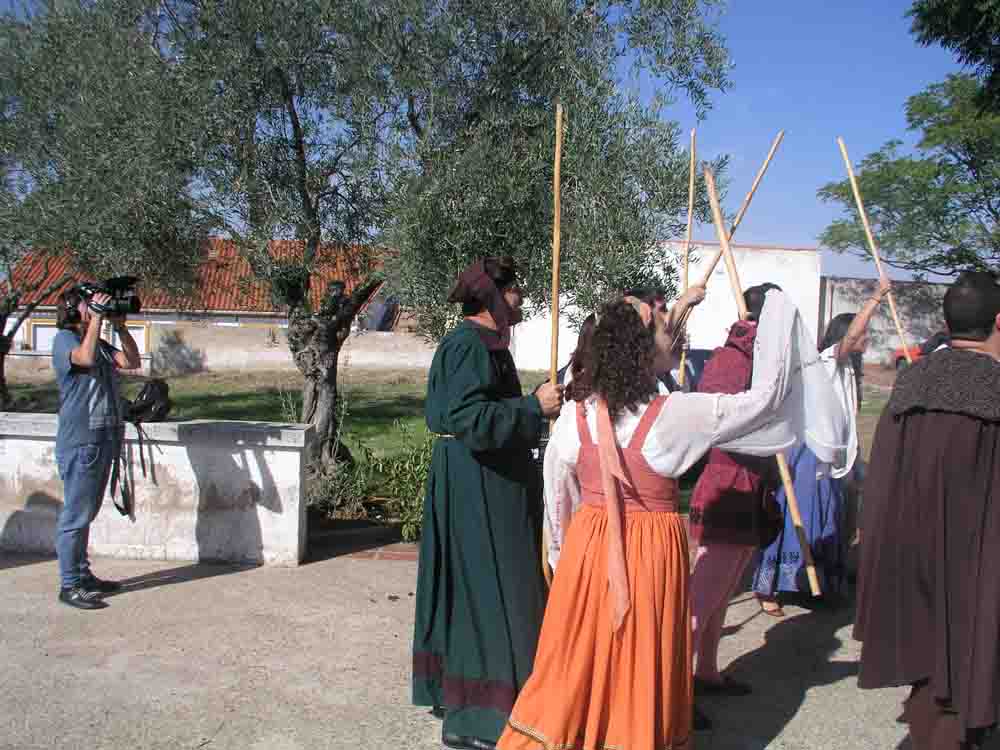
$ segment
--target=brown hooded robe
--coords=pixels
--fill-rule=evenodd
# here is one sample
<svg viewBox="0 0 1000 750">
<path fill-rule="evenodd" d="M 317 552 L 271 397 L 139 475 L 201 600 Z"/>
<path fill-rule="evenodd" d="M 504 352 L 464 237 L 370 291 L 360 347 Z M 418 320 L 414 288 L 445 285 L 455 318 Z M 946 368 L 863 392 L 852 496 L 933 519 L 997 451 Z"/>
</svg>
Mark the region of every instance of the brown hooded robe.
<svg viewBox="0 0 1000 750">
<path fill-rule="evenodd" d="M 863 544 L 855 637 L 863 641 L 859 687 L 870 688 L 922 684 L 923 698 L 911 701 L 906 716 L 916 741 L 919 723 L 939 720 L 911 714 L 936 712 L 953 722 L 956 742 L 975 741 L 976 730 L 997 724 L 1000 695 L 1000 363 L 985 354 L 952 349 L 935 353 L 901 373 L 878 426 L 873 445 L 863 511 Z"/>
</svg>

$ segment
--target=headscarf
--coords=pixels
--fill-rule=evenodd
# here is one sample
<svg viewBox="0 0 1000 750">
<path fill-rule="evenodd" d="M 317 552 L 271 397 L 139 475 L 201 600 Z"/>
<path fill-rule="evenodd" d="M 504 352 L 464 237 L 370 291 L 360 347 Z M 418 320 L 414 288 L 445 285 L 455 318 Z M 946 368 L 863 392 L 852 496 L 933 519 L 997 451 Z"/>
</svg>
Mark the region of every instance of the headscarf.
<svg viewBox="0 0 1000 750">
<path fill-rule="evenodd" d="M 858 455 L 859 441 L 857 422 L 859 385 L 856 371 L 853 363 L 849 358 L 847 362 L 838 362 L 836 355 L 836 345 L 820 353 L 820 360 L 825 366 L 833 387 L 848 417 L 846 428 L 846 453 L 844 463 L 830 468 L 830 474 L 835 480 L 846 476 L 852 471 Z"/>
<path fill-rule="evenodd" d="M 503 294 L 489 274 L 486 267 L 487 259 L 482 259 L 469 266 L 459 276 L 448 297 L 448 302 L 463 304 L 473 302 L 481 304 L 491 315 L 497 327 L 496 336 L 484 337 L 484 342 L 491 351 L 507 349 L 510 343 L 510 325 L 512 311 Z"/>
<path fill-rule="evenodd" d="M 630 607 L 630 590 L 624 552 L 623 525 L 623 503 L 620 490 L 621 485 L 632 488 L 631 482 L 622 465 L 621 448 L 617 440 L 608 404 L 603 396 L 598 395 L 596 400 L 598 449 L 608 523 L 608 543 L 607 560 L 609 587 L 612 598 L 612 630 L 617 631 Z M 648 304 L 633 297 L 625 297 L 624 301 L 632 305 L 646 327 L 652 320 L 652 309 Z"/>
<path fill-rule="evenodd" d="M 777 382 L 779 399 L 775 411 L 752 431 L 752 440 L 747 436 L 715 447 L 747 455 L 768 456 L 794 448 L 797 444 L 805 443 L 823 466 L 824 473 L 845 471 L 852 459 L 849 455 L 849 431 L 854 415 L 849 415 L 815 346 L 815 337 L 806 328 L 798 311 L 782 291 L 772 290 L 767 293 L 754 345 L 753 388 L 757 389 L 768 383 Z"/>
</svg>

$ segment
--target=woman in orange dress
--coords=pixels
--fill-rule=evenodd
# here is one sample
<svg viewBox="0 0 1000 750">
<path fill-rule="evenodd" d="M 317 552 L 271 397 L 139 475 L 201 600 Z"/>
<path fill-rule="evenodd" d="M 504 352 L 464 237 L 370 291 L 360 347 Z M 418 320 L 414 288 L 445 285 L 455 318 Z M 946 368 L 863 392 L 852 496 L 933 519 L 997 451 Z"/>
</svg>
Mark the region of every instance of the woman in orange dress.
<svg viewBox="0 0 1000 750">
<path fill-rule="evenodd" d="M 502 750 L 664 750 L 691 747 L 693 703 L 688 544 L 683 521 L 676 511 L 679 497 L 676 479 L 713 446 L 759 450 L 769 440 L 753 433 L 769 429 L 788 387 L 787 367 L 771 364 L 778 374 L 749 392 L 733 395 L 686 393 L 659 396 L 655 374 L 671 361 L 672 342 L 664 320 L 643 303 L 628 299 L 603 306 L 594 336 L 590 374 L 593 394 L 578 403 L 565 403 L 545 455 L 545 490 L 555 508 L 568 496 L 579 496 L 581 506 L 568 525 L 546 610 L 533 672 L 518 698 L 498 746 Z"/>
</svg>

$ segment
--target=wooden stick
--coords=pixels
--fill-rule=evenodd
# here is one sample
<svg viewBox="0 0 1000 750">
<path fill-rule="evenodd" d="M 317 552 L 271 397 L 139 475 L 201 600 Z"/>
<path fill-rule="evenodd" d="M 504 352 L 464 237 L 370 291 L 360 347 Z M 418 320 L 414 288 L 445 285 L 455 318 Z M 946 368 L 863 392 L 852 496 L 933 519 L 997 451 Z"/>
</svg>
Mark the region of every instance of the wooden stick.
<svg viewBox="0 0 1000 750">
<path fill-rule="evenodd" d="M 562 127 L 563 113 L 561 102 L 556 101 L 555 146 L 553 186 L 554 207 L 552 248 L 551 337 L 550 383 L 555 386 L 558 381 L 559 296 L 561 211 L 561 198 L 560 194 L 561 180 Z M 552 572 L 547 559 L 547 551 L 550 540 L 545 525 L 543 524 L 541 552 L 541 562 L 543 574 L 547 585 L 551 586 Z M 555 420 L 550 421 L 550 433 L 551 427 Z"/>
<path fill-rule="evenodd" d="M 561 206 L 560 193 L 562 137 L 562 105 L 557 100 L 556 107 L 556 129 L 553 186 L 554 207 L 553 222 L 552 255 L 551 327 L 550 383 L 557 385 L 558 371 L 559 310 Z"/>
<path fill-rule="evenodd" d="M 838 137 L 837 142 L 846 166 L 856 203 L 857 209 L 861 219 L 870 251 L 873 257 L 880 280 L 885 280 L 886 276 L 882 265 L 877 246 L 873 235 L 857 181 L 847 150 L 846 145 L 842 138 Z M 902 344 L 904 355 L 910 365 L 913 361 L 909 347 L 899 317 L 894 297 L 891 291 L 887 295 L 893 320 Z"/>
<path fill-rule="evenodd" d="M 810 546 L 804 528 L 789 466 L 784 453 L 778 453 L 776 458 L 783 485 L 786 492 L 786 499 L 789 511 L 796 531 L 806 564 L 806 570 L 812 596 L 820 596 L 822 592 Z"/>
<path fill-rule="evenodd" d="M 748 313 L 743 294 L 738 272 L 729 242 L 729 237 L 726 231 L 719 203 L 717 191 L 713 173 L 709 168 L 705 166 L 704 173 L 712 214 L 720 245 L 720 249 L 725 259 L 730 283 L 741 319 L 746 319 Z"/>
<path fill-rule="evenodd" d="M 784 137 L 784 130 L 778 132 L 773 142 L 765 160 L 758 172 L 729 230 L 728 237 L 730 243 L 741 222 L 767 170 L 772 159 Z M 720 243 L 720 248 L 713 257 L 701 282 L 701 286 L 707 286 L 714 271 L 723 256 L 723 252 Z M 683 331 L 691 312 L 692 308 L 688 308 L 682 315 L 675 328 L 674 349 L 680 340 L 676 333 Z"/>
<path fill-rule="evenodd" d="M 774 156 L 784 137 L 783 129 L 776 136 L 764 162 L 757 174 L 729 230 L 727 238 L 730 242 L 745 215 L 745 214 Z M 723 256 L 721 245 L 709 265 L 703 277 L 702 286 L 707 286 L 716 267 Z"/>
<path fill-rule="evenodd" d="M 687 292 L 689 285 L 690 246 L 692 237 L 694 201 L 696 170 L 696 130 L 692 128 L 690 136 L 689 194 L 688 205 L 688 213 L 685 244 L 683 254 L 682 277 L 683 292 Z M 679 373 L 679 385 L 683 391 L 686 378 L 686 363 L 687 347 L 682 348 Z"/>
<path fill-rule="evenodd" d="M 796 531 L 806 564 L 806 569 L 811 591 L 814 596 L 822 595 L 814 561 L 802 521 L 793 482 L 787 460 L 783 453 L 777 453 L 776 459 L 786 495 L 786 500 Z M 711 170 L 705 168 L 706 183 L 714 222 L 729 273 L 732 291 L 739 311 L 740 319 L 746 319 L 748 312 L 724 225 L 714 179 Z"/>
</svg>

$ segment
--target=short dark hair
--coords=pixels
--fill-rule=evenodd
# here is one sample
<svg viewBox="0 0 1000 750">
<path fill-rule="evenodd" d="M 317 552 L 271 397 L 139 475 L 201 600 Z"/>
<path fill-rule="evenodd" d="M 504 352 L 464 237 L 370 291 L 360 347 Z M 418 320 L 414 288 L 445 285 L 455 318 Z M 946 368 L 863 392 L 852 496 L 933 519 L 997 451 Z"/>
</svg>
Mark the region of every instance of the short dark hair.
<svg viewBox="0 0 1000 750">
<path fill-rule="evenodd" d="M 996 328 L 996 318 L 1000 311 L 1000 282 L 996 273 L 985 271 L 968 271 L 961 273 L 945 295 L 943 303 L 944 316 L 952 339 L 960 339 L 985 342 Z"/>
<path fill-rule="evenodd" d="M 767 292 L 771 290 L 782 291 L 780 286 L 772 283 L 766 283 L 748 288 L 744 292 L 744 302 L 748 311 L 748 320 L 755 321 L 759 320 L 764 304 Z"/>
<path fill-rule="evenodd" d="M 83 295 L 79 287 L 75 286 L 65 291 L 61 294 L 57 303 L 56 318 L 56 326 L 60 329 L 65 329 L 77 324 L 81 321 L 79 310 L 79 305 L 84 299 Z"/>
<path fill-rule="evenodd" d="M 659 304 L 665 304 L 667 296 L 666 292 L 663 288 L 654 286 L 638 287 L 625 290 L 622 296 L 627 297 L 633 297 L 653 308 Z"/>
<path fill-rule="evenodd" d="M 592 391 L 591 379 L 593 340 L 598 321 L 597 315 L 592 313 L 584 321 L 580 330 L 576 346 L 570 362 L 570 371 L 572 375 L 572 380 L 567 389 L 567 399 L 581 402 L 591 395 Z"/>
</svg>

